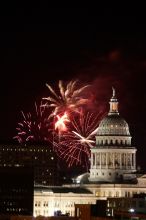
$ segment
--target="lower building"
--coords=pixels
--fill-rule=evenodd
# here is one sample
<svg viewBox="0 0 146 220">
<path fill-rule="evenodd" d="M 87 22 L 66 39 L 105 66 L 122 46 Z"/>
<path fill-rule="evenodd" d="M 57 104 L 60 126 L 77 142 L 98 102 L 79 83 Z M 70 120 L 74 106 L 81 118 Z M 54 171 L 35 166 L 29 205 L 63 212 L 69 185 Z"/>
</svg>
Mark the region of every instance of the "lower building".
<svg viewBox="0 0 146 220">
<path fill-rule="evenodd" d="M 35 218 L 35 217 L 32 216 L 20 215 L 5 216 L 3 216 L 5 215 L 1 216 L 0 215 L 0 220 L 79 220 L 79 219 L 75 217 L 61 216 L 45 217 L 44 219 L 44 216 L 40 216 Z"/>
<path fill-rule="evenodd" d="M 105 219 L 106 215 L 107 201 L 105 200 L 98 200 L 97 199 L 96 204 L 76 204 L 75 207 L 75 217 L 77 217 L 82 220 L 88 220 L 92 219 L 93 216 L 95 220 L 95 217 L 102 218 L 104 217 Z"/>
<path fill-rule="evenodd" d="M 96 204 L 98 199 L 99 200 L 107 200 L 107 198 L 112 198 L 116 199 L 123 197 L 130 199 L 134 197 L 132 196 L 136 194 L 146 193 L 146 175 L 137 178 L 137 183 L 121 184 L 115 184 L 109 183 L 101 184 L 78 184 L 66 185 L 59 187 L 43 187 L 35 186 L 34 193 L 34 211 L 33 215 L 36 216 L 42 215 L 45 216 L 50 216 L 54 215 L 56 211 L 61 211 L 61 213 L 66 214 L 64 213 L 69 213 L 70 217 L 75 215 L 75 205 L 78 204 Z"/>
<path fill-rule="evenodd" d="M 126 215 L 127 212 L 127 215 L 133 214 L 134 215 L 141 214 L 146 215 L 146 195 L 145 193 L 141 193 L 139 194 L 134 194 L 132 198 L 123 197 L 119 198 L 107 198 L 107 216 L 115 216 L 121 213 L 121 214 L 124 213 Z"/>
<path fill-rule="evenodd" d="M 30 169 L 26 168 L 14 167 L 16 168 L 4 168 L 0 169 L 0 215 L 30 215 L 30 217 L 33 213 L 33 201 L 34 197 L 33 196 L 34 192 L 34 188 L 33 181 L 34 183 L 33 175 L 33 171 L 29 168 Z"/>
</svg>

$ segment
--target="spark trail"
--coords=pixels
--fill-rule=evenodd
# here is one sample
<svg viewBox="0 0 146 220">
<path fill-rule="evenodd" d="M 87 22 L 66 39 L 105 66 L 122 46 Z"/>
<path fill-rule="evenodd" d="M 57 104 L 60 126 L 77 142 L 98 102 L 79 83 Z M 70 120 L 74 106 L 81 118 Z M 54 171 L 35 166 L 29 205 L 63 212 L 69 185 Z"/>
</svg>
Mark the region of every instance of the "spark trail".
<svg viewBox="0 0 146 220">
<path fill-rule="evenodd" d="M 49 84 L 46 84 L 51 94 L 49 97 L 44 98 L 42 99 L 47 101 L 44 104 L 44 106 L 49 108 L 53 108 L 53 112 L 50 116 L 66 112 L 70 113 L 69 112 L 77 111 L 80 106 L 85 105 L 89 102 L 89 98 L 85 98 L 85 95 L 83 94 L 85 91 L 90 85 L 87 85 L 79 87 L 77 82 L 79 81 L 75 80 L 77 81 L 71 81 L 66 85 L 64 85 L 63 81 L 60 80 L 58 85 L 59 91 L 60 92 L 55 91 Z"/>
</svg>

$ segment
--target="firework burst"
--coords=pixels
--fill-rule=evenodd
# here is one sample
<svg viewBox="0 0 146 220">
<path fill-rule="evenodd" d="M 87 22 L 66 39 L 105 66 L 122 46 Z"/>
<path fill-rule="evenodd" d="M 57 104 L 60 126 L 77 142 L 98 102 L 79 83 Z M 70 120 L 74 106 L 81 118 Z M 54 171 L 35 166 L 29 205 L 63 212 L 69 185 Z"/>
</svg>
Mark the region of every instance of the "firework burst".
<svg viewBox="0 0 146 220">
<path fill-rule="evenodd" d="M 44 105 L 45 107 L 54 108 L 53 113 L 49 116 L 53 116 L 60 113 L 76 111 L 79 107 L 88 103 L 89 101 L 89 97 L 88 99 L 84 97 L 83 93 L 89 86 L 90 85 L 86 85 L 78 88 L 77 81 L 71 81 L 66 85 L 64 85 L 63 81 L 60 80 L 58 86 L 59 90 L 58 94 L 50 85 L 46 84 L 46 85 L 51 93 L 51 96 L 42 99 L 47 101 L 45 103 Z"/>
<path fill-rule="evenodd" d="M 88 85 L 79 87 L 76 81 L 71 81 L 66 85 L 60 80 L 58 85 L 59 91 L 56 92 L 51 86 L 47 84 L 47 86 L 50 92 L 50 96 L 46 98 L 43 98 L 44 101 L 38 105 L 35 102 L 35 110 L 32 115 L 32 113 L 27 113 L 21 112 L 22 116 L 22 120 L 18 124 L 17 129 L 17 134 L 14 138 L 20 143 L 33 142 L 52 142 L 53 148 L 60 158 L 64 159 L 67 163 L 69 167 L 76 165 L 80 165 L 88 170 L 90 163 L 89 159 L 90 157 L 90 150 L 95 144 L 95 138 L 96 130 L 98 126 L 99 122 L 103 115 L 100 111 L 95 111 L 100 113 L 98 114 L 87 112 L 87 109 L 93 110 L 95 106 L 94 107 L 90 96 L 88 92 L 88 99 L 86 89 L 90 86 Z"/>
<path fill-rule="evenodd" d="M 97 115 L 96 115 L 92 113 L 85 113 L 82 111 L 74 116 L 70 122 L 68 131 L 63 134 L 59 140 L 58 142 L 55 136 L 55 139 L 54 144 L 56 151 L 60 157 L 64 159 L 67 163 L 69 167 L 73 166 L 74 165 L 80 165 L 84 167 L 88 170 L 90 162 L 89 160 L 90 156 L 90 150 L 95 144 L 95 138 L 94 134 L 99 123 L 99 119 L 101 118 L 101 114 Z"/>
<path fill-rule="evenodd" d="M 35 110 L 32 115 L 30 112 L 25 114 L 22 110 L 21 112 L 22 120 L 21 122 L 18 122 L 18 125 L 16 129 L 18 133 L 17 134 L 13 139 L 16 139 L 19 143 L 32 142 L 40 142 L 47 141 L 48 137 L 48 131 L 49 131 L 47 122 L 46 117 L 46 113 L 44 108 L 42 108 L 42 104 L 38 105 L 35 102 Z"/>
</svg>

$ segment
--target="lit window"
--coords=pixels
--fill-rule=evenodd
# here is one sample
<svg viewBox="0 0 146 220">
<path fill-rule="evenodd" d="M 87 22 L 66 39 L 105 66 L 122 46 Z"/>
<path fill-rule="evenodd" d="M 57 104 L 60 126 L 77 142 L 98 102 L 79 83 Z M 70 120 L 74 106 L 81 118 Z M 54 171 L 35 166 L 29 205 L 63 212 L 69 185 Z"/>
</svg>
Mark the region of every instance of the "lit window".
<svg viewBox="0 0 146 220">
<path fill-rule="evenodd" d="M 99 197 L 100 196 L 100 192 L 98 191 L 96 191 L 96 196 Z"/>
</svg>

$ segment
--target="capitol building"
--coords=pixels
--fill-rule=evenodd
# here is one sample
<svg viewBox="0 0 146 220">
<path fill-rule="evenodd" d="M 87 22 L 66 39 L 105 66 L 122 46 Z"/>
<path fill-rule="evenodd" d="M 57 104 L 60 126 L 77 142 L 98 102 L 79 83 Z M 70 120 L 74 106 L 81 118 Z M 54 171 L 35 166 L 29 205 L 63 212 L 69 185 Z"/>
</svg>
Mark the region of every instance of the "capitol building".
<svg viewBox="0 0 146 220">
<path fill-rule="evenodd" d="M 96 204 L 96 200 L 105 200 L 110 197 L 131 197 L 135 194 L 146 193 L 146 175 L 138 175 L 136 171 L 136 153 L 137 149 L 131 144 L 131 137 L 128 124 L 124 119 L 120 116 L 118 106 L 118 100 L 116 96 L 115 90 L 113 87 L 113 93 L 109 103 L 110 104 L 109 113 L 101 121 L 95 135 L 96 140 L 96 144 L 91 148 L 90 169 L 90 173 L 85 173 L 75 178 L 72 184 L 60 186 L 35 186 L 34 195 L 34 211 L 33 215 L 36 216 L 42 215 L 45 216 L 52 216 L 55 212 L 60 211 L 64 214 L 68 213 L 72 216 L 74 216 L 75 204 Z"/>
</svg>

